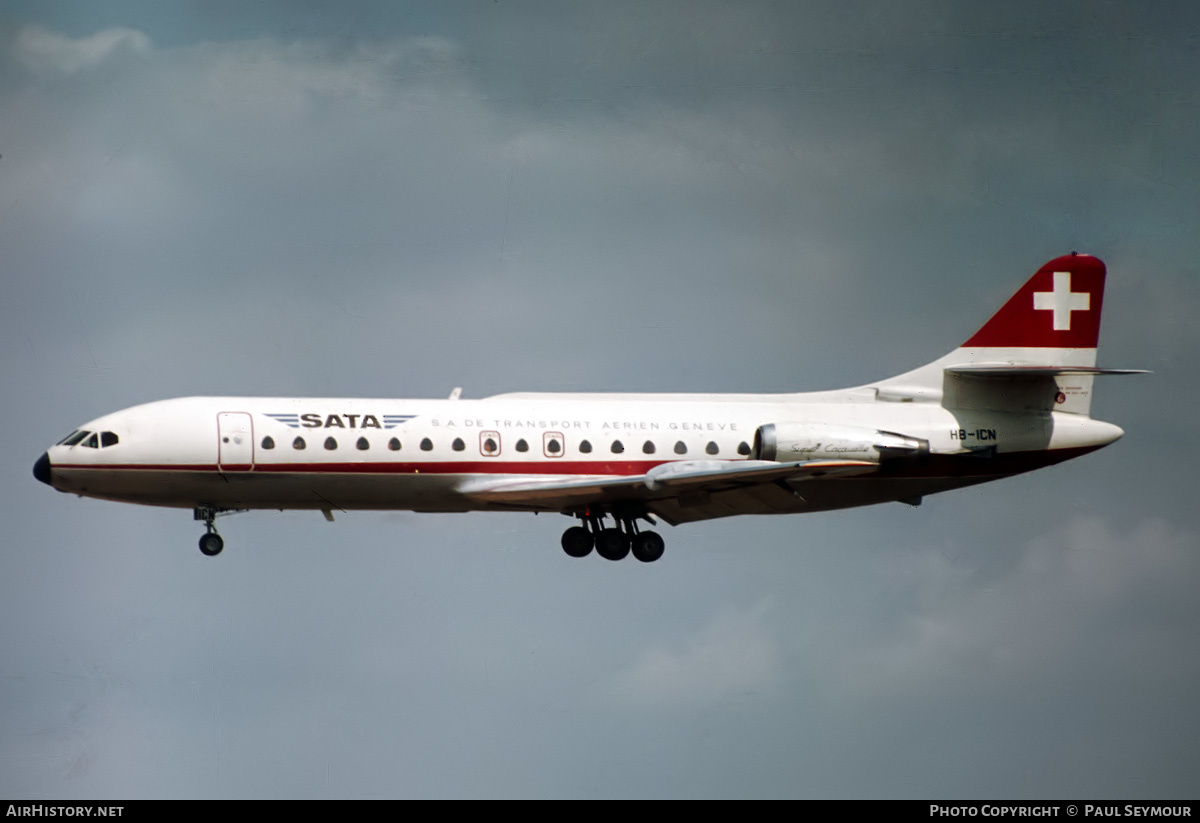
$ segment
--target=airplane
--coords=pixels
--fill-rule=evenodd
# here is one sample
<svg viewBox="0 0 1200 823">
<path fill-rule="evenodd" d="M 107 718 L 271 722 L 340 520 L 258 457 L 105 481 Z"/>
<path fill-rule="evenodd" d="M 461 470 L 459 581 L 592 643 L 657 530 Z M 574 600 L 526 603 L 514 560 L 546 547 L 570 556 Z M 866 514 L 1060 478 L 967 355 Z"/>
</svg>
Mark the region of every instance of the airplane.
<svg viewBox="0 0 1200 823">
<path fill-rule="evenodd" d="M 1081 456 L 1119 439 L 1123 429 L 1090 417 L 1093 380 L 1097 375 L 1134 374 L 1145 370 L 1097 368 L 1096 359 L 1106 268 L 1097 257 L 1074 253 L 1045 263 L 975 334 L 952 352 L 924 366 L 888 379 L 841 390 L 778 394 L 506 393 L 482 399 L 420 399 L 185 397 L 134 406 L 91 420 L 52 446 L 37 460 L 32 474 L 60 491 L 107 500 L 189 509 L 206 526 L 198 544 L 204 555 L 218 555 L 224 544 L 213 523 L 218 515 L 257 509 L 308 509 L 333 520 L 333 511 L 361 510 L 559 512 L 579 521 L 564 531 L 560 543 L 567 556 L 656 561 L 664 554 L 664 539 L 640 523 L 676 525 L 734 515 L 803 513 L 891 502 L 919 505 L 925 496 L 1007 477 Z"/>
</svg>

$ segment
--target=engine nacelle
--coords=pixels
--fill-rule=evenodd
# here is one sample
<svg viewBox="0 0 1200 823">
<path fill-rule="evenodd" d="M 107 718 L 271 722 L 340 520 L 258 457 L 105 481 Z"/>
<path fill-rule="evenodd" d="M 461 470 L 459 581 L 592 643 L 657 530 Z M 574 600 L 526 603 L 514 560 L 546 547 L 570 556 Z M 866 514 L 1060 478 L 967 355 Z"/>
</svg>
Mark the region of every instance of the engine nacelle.
<svg viewBox="0 0 1200 823">
<path fill-rule="evenodd" d="M 929 441 L 896 433 L 838 424 L 814 423 L 779 423 L 760 426 L 755 432 L 753 455 L 755 459 L 783 462 L 817 460 L 855 460 L 875 462 L 901 458 L 912 458 L 928 455 Z"/>
</svg>

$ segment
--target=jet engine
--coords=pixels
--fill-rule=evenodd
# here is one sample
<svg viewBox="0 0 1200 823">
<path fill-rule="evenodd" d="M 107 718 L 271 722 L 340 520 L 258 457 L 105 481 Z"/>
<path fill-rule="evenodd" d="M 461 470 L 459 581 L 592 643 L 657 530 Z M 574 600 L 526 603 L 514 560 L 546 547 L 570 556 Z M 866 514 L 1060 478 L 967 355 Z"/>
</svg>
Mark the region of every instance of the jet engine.
<svg viewBox="0 0 1200 823">
<path fill-rule="evenodd" d="M 815 423 L 774 423 L 761 426 L 755 432 L 753 454 L 754 459 L 784 462 L 818 460 L 854 460 L 878 462 L 901 458 L 914 458 L 928 455 L 929 441 L 897 433 L 837 424 Z"/>
</svg>

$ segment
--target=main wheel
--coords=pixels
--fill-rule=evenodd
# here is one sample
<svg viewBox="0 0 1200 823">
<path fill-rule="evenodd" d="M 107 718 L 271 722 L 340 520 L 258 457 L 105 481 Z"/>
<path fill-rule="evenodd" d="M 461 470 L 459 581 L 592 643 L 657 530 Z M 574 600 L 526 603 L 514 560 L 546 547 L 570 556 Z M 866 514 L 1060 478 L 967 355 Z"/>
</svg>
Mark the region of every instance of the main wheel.
<svg viewBox="0 0 1200 823">
<path fill-rule="evenodd" d="M 646 563 L 651 563 L 662 557 L 665 547 L 663 539 L 655 531 L 644 531 L 639 533 L 632 538 L 632 553 L 637 560 Z"/>
<path fill-rule="evenodd" d="M 576 526 L 565 530 L 562 536 L 561 543 L 563 550 L 570 556 L 574 558 L 581 558 L 587 556 L 592 551 L 595 541 L 591 532 L 584 527 Z"/>
<path fill-rule="evenodd" d="M 199 547 L 201 552 L 207 556 L 216 556 L 223 550 L 223 540 L 217 533 L 205 533 L 199 540 Z"/>
<path fill-rule="evenodd" d="M 596 549 L 598 554 L 605 559 L 614 561 L 624 559 L 630 551 L 630 540 L 620 529 L 610 528 L 601 531 L 596 538 Z"/>
</svg>

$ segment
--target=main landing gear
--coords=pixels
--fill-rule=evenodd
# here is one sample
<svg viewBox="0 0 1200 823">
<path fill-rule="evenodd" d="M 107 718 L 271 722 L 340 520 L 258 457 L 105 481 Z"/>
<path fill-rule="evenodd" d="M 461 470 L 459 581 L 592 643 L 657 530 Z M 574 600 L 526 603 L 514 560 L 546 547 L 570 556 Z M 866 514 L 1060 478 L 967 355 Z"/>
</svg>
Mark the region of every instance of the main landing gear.
<svg viewBox="0 0 1200 823">
<path fill-rule="evenodd" d="M 595 548 L 597 554 L 606 559 L 614 561 L 623 559 L 631 553 L 641 562 L 648 563 L 658 560 L 664 554 L 665 542 L 655 531 L 640 531 L 637 524 L 638 517 L 615 518 L 617 527 L 603 527 L 603 515 L 582 514 L 578 516 L 584 525 L 570 527 L 563 533 L 561 542 L 563 550 L 571 557 L 581 558 L 587 556 Z M 648 516 L 644 516 L 651 524 L 655 523 Z"/>
<path fill-rule="evenodd" d="M 199 538 L 199 549 L 205 556 L 217 556 L 223 549 L 225 543 L 215 528 L 214 521 L 217 516 L 246 510 L 213 508 L 207 507 L 196 507 L 194 511 L 194 520 L 204 521 L 206 528 L 206 533 Z"/>
</svg>

